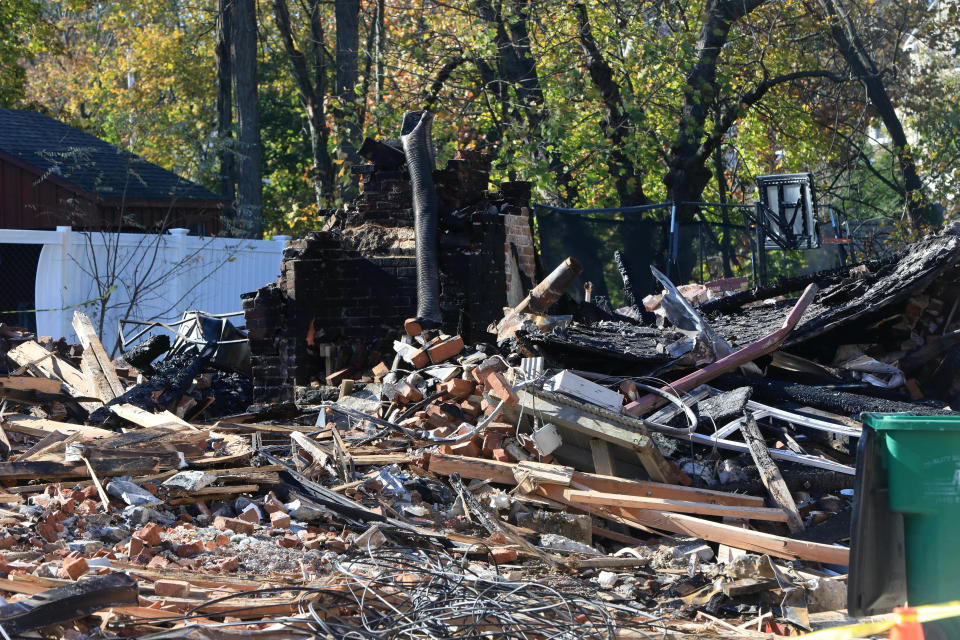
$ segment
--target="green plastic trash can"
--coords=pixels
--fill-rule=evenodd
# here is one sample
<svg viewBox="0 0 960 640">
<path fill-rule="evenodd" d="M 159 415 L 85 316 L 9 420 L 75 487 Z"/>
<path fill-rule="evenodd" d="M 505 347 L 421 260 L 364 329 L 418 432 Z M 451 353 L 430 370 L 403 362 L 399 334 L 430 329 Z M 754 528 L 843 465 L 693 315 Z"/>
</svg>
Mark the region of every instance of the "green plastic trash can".
<svg viewBox="0 0 960 640">
<path fill-rule="evenodd" d="M 858 451 L 858 472 L 855 493 L 854 531 L 852 537 L 850 599 L 857 590 L 869 589 L 864 576 L 869 576 L 874 589 L 887 588 L 885 605 L 904 596 L 911 607 L 960 600 L 960 416 L 919 416 L 907 414 L 864 414 L 865 427 Z M 940 629 L 930 628 L 930 637 L 960 638 L 960 617 L 939 622 Z"/>
</svg>

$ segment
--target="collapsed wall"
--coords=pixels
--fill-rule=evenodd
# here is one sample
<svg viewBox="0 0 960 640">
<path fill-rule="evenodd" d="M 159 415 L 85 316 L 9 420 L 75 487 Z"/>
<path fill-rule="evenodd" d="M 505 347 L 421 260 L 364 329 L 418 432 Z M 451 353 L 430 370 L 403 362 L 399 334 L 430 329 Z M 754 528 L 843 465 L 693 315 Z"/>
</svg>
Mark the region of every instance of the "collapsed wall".
<svg viewBox="0 0 960 640">
<path fill-rule="evenodd" d="M 276 282 L 243 296 L 242 300 L 252 355 L 254 401 L 293 399 L 295 386 L 317 385 L 337 370 L 364 370 L 383 360 L 392 361 L 391 345 L 399 326 L 416 312 L 416 256 L 410 183 L 406 168 L 397 165 L 393 155 L 371 153 L 374 162 L 353 167 L 360 178 L 360 195 L 349 206 L 333 215 L 324 229 L 289 242 L 284 252 L 280 276 Z M 485 341 L 486 326 L 500 318 L 504 306 L 519 300 L 536 276 L 529 206 L 530 183 L 504 182 L 498 191 L 488 191 L 490 159 L 485 153 L 463 151 L 434 174 L 440 213 L 439 262 L 443 327 L 448 333 L 460 333 L 467 341 Z M 370 141 L 368 145 L 387 150 L 387 145 Z"/>
</svg>

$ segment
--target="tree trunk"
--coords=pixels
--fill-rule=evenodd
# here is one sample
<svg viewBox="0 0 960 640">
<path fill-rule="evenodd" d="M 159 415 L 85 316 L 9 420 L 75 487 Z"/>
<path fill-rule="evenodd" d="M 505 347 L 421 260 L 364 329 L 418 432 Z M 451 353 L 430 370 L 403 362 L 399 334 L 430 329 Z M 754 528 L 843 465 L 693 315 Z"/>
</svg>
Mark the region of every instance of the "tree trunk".
<svg viewBox="0 0 960 640">
<path fill-rule="evenodd" d="M 257 21 L 255 0 L 233 0 L 233 80 L 236 102 L 238 141 L 237 224 L 243 237 L 258 238 L 262 237 L 262 177 L 257 80 Z"/>
<path fill-rule="evenodd" d="M 338 128 L 339 149 L 344 155 L 347 162 L 356 163 L 358 157 L 356 151 L 361 128 L 357 120 L 356 97 L 356 88 L 358 81 L 359 27 L 360 0 L 335 0 L 336 40 L 336 60 L 335 93 L 340 102 L 340 107 L 333 112 Z"/>
<path fill-rule="evenodd" d="M 384 71 L 383 58 L 386 44 L 385 21 L 385 0 L 377 0 L 376 17 L 375 26 L 376 30 L 375 43 L 375 105 L 378 107 L 382 104 L 384 84 Z M 377 133 L 381 134 L 380 123 L 380 115 L 377 111 L 376 119 L 377 129 Z"/>
<path fill-rule="evenodd" d="M 727 207 L 721 205 L 720 212 L 722 226 L 719 233 L 719 247 L 721 254 L 721 261 L 723 276 L 727 278 L 733 277 L 731 258 L 731 236 L 729 211 Z M 714 167 L 718 188 L 719 201 L 722 205 L 727 203 L 727 186 L 722 147 L 722 143 L 717 145 L 714 151 Z"/>
<path fill-rule="evenodd" d="M 589 73 L 594 85 L 600 93 L 606 109 L 606 113 L 601 120 L 601 127 L 609 144 L 609 157 L 608 170 L 616 188 L 620 206 L 635 206 L 649 203 L 642 189 L 642 179 L 626 149 L 631 122 L 624 109 L 619 87 L 613 77 L 613 72 L 603 56 L 593 37 L 586 7 L 581 2 L 573 6 L 577 14 L 581 47 L 585 57 Z"/>
<path fill-rule="evenodd" d="M 508 0 L 513 8 L 510 16 L 506 19 L 499 9 L 495 10 L 489 0 L 476 0 L 476 6 L 481 17 L 496 29 L 495 42 L 497 49 L 497 68 L 500 78 L 498 93 L 501 101 L 503 117 L 513 112 L 515 120 L 526 120 L 527 136 L 534 141 L 534 161 L 546 164 L 555 178 L 559 192 L 554 204 L 562 205 L 576 199 L 576 186 L 558 151 L 548 152 L 546 148 L 546 137 L 541 129 L 547 120 L 544 95 L 539 77 L 536 58 L 532 54 L 528 27 L 530 0 Z M 513 86 L 516 96 L 515 102 L 519 107 L 512 107 L 506 85 Z"/>
<path fill-rule="evenodd" d="M 929 207 L 903 127 L 882 78 L 882 72 L 868 53 L 846 10 L 833 0 L 818 0 L 829 21 L 830 32 L 839 52 L 854 74 L 863 84 L 873 108 L 882 121 L 891 139 L 904 182 L 901 195 L 904 199 L 907 212 L 914 230 L 919 232 L 928 222 L 924 216 Z"/>
<path fill-rule="evenodd" d="M 221 195 L 229 199 L 232 210 L 235 193 L 235 175 L 232 139 L 233 135 L 232 84 L 231 46 L 232 26 L 232 0 L 219 0 L 218 5 L 217 39 L 215 53 L 216 58 L 218 90 L 217 99 L 217 135 L 220 146 L 218 153 L 219 157 L 219 178 Z M 229 218 L 232 213 L 225 216 Z"/>
<path fill-rule="evenodd" d="M 332 163 L 328 148 L 329 131 L 327 126 L 323 101 L 326 73 L 323 48 L 324 34 L 319 5 L 319 0 L 310 0 L 310 23 L 314 69 L 312 78 L 304 53 L 298 49 L 294 40 L 288 7 L 285 0 L 273 0 L 274 13 L 280 35 L 284 45 L 298 88 L 300 102 L 306 116 L 310 135 L 313 160 L 313 177 L 315 196 L 318 209 L 324 209 L 333 190 L 334 175 Z"/>
<path fill-rule="evenodd" d="M 734 23 L 762 4 L 766 0 L 740 0 L 736 2 L 725 0 L 708 0 L 698 39 L 695 61 L 686 77 L 684 88 L 684 104 L 681 110 L 676 137 L 671 147 L 670 168 L 664 179 L 671 201 L 701 202 L 703 192 L 712 177 L 710 169 L 706 166 L 712 146 L 705 147 L 707 116 L 716 105 L 720 89 L 717 82 L 717 68 L 719 56 L 728 38 L 730 30 Z M 678 206 L 677 211 L 678 218 L 683 222 L 691 222 L 694 218 L 698 208 L 690 206 Z"/>
</svg>

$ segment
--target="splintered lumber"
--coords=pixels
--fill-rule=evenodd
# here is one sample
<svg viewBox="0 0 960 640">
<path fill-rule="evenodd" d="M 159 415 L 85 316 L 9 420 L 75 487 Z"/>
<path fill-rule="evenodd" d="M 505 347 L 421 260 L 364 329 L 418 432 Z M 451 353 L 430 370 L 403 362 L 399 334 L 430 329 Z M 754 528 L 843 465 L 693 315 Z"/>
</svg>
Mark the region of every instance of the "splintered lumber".
<svg viewBox="0 0 960 640">
<path fill-rule="evenodd" d="M 56 379 L 50 378 L 42 378 L 27 376 L 9 376 L 7 377 L 0 377 L 0 388 L 22 391 L 35 391 L 47 394 L 58 394 L 61 392 L 62 382 Z"/>
<path fill-rule="evenodd" d="M 40 377 L 52 378 L 62 382 L 70 395 L 76 398 L 90 397 L 92 391 L 83 373 L 71 364 L 53 353 L 48 351 L 36 341 L 26 341 L 6 353 L 8 357 L 26 370 Z M 80 402 L 81 406 L 88 411 L 94 411 L 99 407 L 99 403 L 85 402 Z"/>
<path fill-rule="evenodd" d="M 650 509 L 639 509 L 624 507 L 604 507 L 583 502 L 575 503 L 566 499 L 563 493 L 569 489 L 563 485 L 543 483 L 536 489 L 535 494 L 574 508 L 646 531 L 652 529 L 693 536 L 739 548 L 765 553 L 788 559 L 800 559 L 839 565 L 847 565 L 849 553 L 847 548 L 797 540 L 722 524 L 678 513 L 671 513 Z M 763 507 L 763 498 L 702 489 L 628 480 L 573 471 L 569 487 L 610 493 L 627 494 L 708 504 L 756 507 Z M 430 457 L 429 470 L 440 475 L 458 473 L 461 477 L 485 480 L 505 484 L 514 484 L 516 464 L 433 453 Z"/>
<path fill-rule="evenodd" d="M 611 476 L 584 473 L 572 470 L 569 486 L 578 485 L 600 492 L 722 505 L 754 507 L 764 507 L 764 499 L 759 497 L 698 488 L 644 481 L 629 480 Z M 429 471 L 441 475 L 459 473 L 461 477 L 511 485 L 516 483 L 515 475 L 520 464 L 437 453 L 430 453 Z M 562 469 L 570 469 L 557 465 L 549 465 Z"/>
<path fill-rule="evenodd" d="M 603 475 L 613 475 L 613 466 L 609 443 L 600 439 L 595 438 L 590 441 L 591 451 L 595 473 Z"/>
<path fill-rule="evenodd" d="M 609 568 L 635 568 L 647 566 L 650 562 L 650 558 L 624 557 L 611 557 L 586 558 L 572 558 L 566 561 L 567 565 L 580 570 L 592 568 L 596 569 Z"/>
<path fill-rule="evenodd" d="M 90 475 L 91 480 L 96 488 L 101 501 L 101 505 L 106 513 L 110 513 L 110 502 L 103 486 L 96 474 L 92 465 L 87 458 L 82 458 L 83 461 Z"/>
<path fill-rule="evenodd" d="M 163 579 L 185 581 L 196 587 L 210 589 L 227 589 L 235 591 L 251 591 L 263 588 L 263 583 L 259 581 L 246 579 L 227 574 L 216 575 L 177 568 L 154 569 L 131 563 L 127 563 L 120 560 L 111 563 L 117 568 L 134 570 L 138 577 L 156 580 Z"/>
<path fill-rule="evenodd" d="M 36 341 L 27 341 L 8 351 L 7 355 L 15 362 L 23 367 L 34 368 L 45 377 L 51 377 L 60 381 L 81 395 L 89 395 L 90 389 L 82 372 L 65 360 L 53 353 L 48 351 Z"/>
<path fill-rule="evenodd" d="M 168 453 L 172 451 L 182 452 L 186 456 L 200 456 L 204 454 L 210 435 L 210 431 L 188 430 L 174 430 L 164 427 L 154 427 L 127 431 L 96 442 L 95 446 L 102 449 L 108 449 L 121 450 L 126 448 L 145 454 L 149 454 L 155 451 Z"/>
<path fill-rule="evenodd" d="M 628 425 L 630 418 L 598 406 L 588 405 L 544 390 L 525 388 L 517 391 L 519 402 L 516 406 L 506 406 L 503 413 L 512 419 L 517 419 L 524 412 L 537 414 L 546 422 L 632 450 L 637 454 L 644 469 L 652 479 L 671 484 L 691 484 L 688 477 L 664 458 L 651 439 L 642 423 Z"/>
<path fill-rule="evenodd" d="M 693 502 L 605 493 L 588 490 L 567 489 L 563 493 L 564 498 L 573 503 L 582 503 L 606 506 L 620 506 L 641 509 L 655 509 L 660 511 L 761 520 L 787 522 L 788 516 L 782 509 L 718 505 Z"/>
<path fill-rule="evenodd" d="M 290 437 L 296 444 L 307 452 L 311 457 L 314 464 L 322 467 L 326 465 L 329 459 L 333 455 L 332 451 L 329 451 L 302 433 L 294 431 L 290 433 Z"/>
<path fill-rule="evenodd" d="M 652 529 L 696 537 L 734 547 L 793 560 L 802 560 L 847 566 L 849 559 L 849 548 L 798 540 L 723 524 L 679 513 L 671 513 L 653 510 L 618 507 L 603 507 L 581 503 L 573 503 L 563 499 L 564 488 L 554 485 L 543 485 L 536 490 L 538 494 L 598 516 L 646 531 Z"/>
<path fill-rule="evenodd" d="M 30 389 L 22 389 L 0 386 L 0 398 L 4 398 L 12 400 L 20 404 L 39 405 L 47 405 L 58 402 L 71 403 L 75 400 L 80 401 L 89 401 L 98 402 L 98 398 L 94 397 L 85 398 L 72 396 L 66 392 L 60 391 L 53 393 L 48 393 L 41 391 Z M 54 383 L 58 388 L 62 385 L 59 381 L 46 379 L 34 378 L 36 380 L 42 380 Z"/>
<path fill-rule="evenodd" d="M 513 473 L 518 486 L 528 483 L 530 487 L 542 484 L 557 484 L 563 486 L 570 486 L 574 470 L 570 467 L 530 461 L 525 461 L 516 464 L 513 469 Z"/>
<path fill-rule="evenodd" d="M 58 431 L 55 431 L 43 437 L 26 451 L 16 457 L 16 461 L 24 462 L 34 456 L 40 455 L 46 449 L 54 447 L 58 444 L 67 440 L 68 436 Z M 3 431 L 2 427 L 0 427 L 0 431 Z"/>
<path fill-rule="evenodd" d="M 799 322 L 803 314 L 818 292 L 818 287 L 814 284 L 809 284 L 785 320 L 781 328 L 765 337 L 686 376 L 661 388 L 665 394 L 675 394 L 685 392 L 710 381 L 724 373 L 729 372 L 760 357 L 778 349 Z M 660 395 L 648 394 L 629 404 L 624 409 L 625 413 L 635 416 L 639 416 L 667 402 Z"/>
<path fill-rule="evenodd" d="M 51 433 L 58 432 L 68 435 L 78 433 L 87 438 L 109 437 L 116 436 L 115 432 L 96 427 L 66 423 L 22 414 L 3 414 L 0 420 L 5 430 L 41 438 Z"/>
<path fill-rule="evenodd" d="M 7 435 L 0 423 L 0 460 L 7 460 L 12 451 L 12 445 L 7 436 Z"/>
<path fill-rule="evenodd" d="M 186 458 L 181 452 L 170 448 L 153 447 L 119 448 L 107 448 L 96 443 L 92 444 L 80 442 L 74 442 L 67 445 L 65 449 L 65 461 L 74 462 L 85 458 L 95 462 L 105 464 L 113 460 L 135 459 L 141 456 L 152 458 L 156 460 L 162 469 L 178 469 L 186 466 Z"/>
<path fill-rule="evenodd" d="M 778 467 L 770 455 L 766 443 L 752 414 L 748 410 L 740 426 L 740 431 L 749 447 L 751 455 L 760 473 L 761 478 L 771 497 L 783 510 L 788 515 L 787 524 L 791 532 L 795 533 L 804 530 L 803 521 L 799 514 L 794 500 L 782 476 Z"/>
<path fill-rule="evenodd" d="M 10 480 L 23 479 L 36 479 L 41 480 L 67 478 L 89 478 L 89 472 L 85 464 L 60 463 L 39 461 L 33 462 L 8 462 L 0 463 L 0 479 Z M 158 466 L 157 459 L 145 456 L 141 456 L 136 458 L 97 460 L 92 465 L 98 475 L 115 476 L 148 473 L 156 473 Z"/>
<path fill-rule="evenodd" d="M 105 403 L 114 399 L 124 393 L 124 388 L 118 377 L 113 363 L 106 353 L 89 317 L 82 312 L 75 310 L 72 323 L 73 327 L 84 350 L 82 358 L 82 368 L 86 368 L 85 374 L 90 382 L 90 386 Z"/>
<path fill-rule="evenodd" d="M 197 428 L 171 412 L 166 410 L 158 413 L 152 413 L 132 404 L 126 403 L 125 404 L 111 405 L 108 409 L 117 416 L 146 428 L 178 426 L 193 430 L 197 430 Z"/>
<path fill-rule="evenodd" d="M 351 454 L 354 466 L 386 465 L 399 464 L 408 464 L 414 459 L 413 456 L 404 453 L 387 452 L 380 454 Z"/>
<path fill-rule="evenodd" d="M 196 502 L 217 499 L 231 498 L 238 494 L 256 492 L 259 488 L 259 484 L 249 484 L 247 485 L 223 486 L 211 486 L 191 491 L 178 490 L 171 490 L 166 501 L 168 505 L 175 506 L 196 503 Z"/>
<path fill-rule="evenodd" d="M 87 380 L 89 387 L 94 390 L 94 394 L 104 403 L 108 402 L 116 397 L 106 377 L 103 373 L 95 356 L 92 351 L 86 350 L 81 355 L 81 370 Z"/>
</svg>

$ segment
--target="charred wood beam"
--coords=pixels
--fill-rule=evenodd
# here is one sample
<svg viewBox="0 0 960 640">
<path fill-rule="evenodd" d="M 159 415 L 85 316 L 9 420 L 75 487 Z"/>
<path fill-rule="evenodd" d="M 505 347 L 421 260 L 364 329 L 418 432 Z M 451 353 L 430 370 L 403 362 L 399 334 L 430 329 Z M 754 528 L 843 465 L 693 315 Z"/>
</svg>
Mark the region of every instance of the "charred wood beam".
<svg viewBox="0 0 960 640">
<path fill-rule="evenodd" d="M 870 397 L 836 390 L 823 389 L 806 385 L 769 379 L 750 378 L 733 374 L 724 374 L 716 379 L 714 383 L 718 387 L 728 389 L 744 386 L 751 386 L 754 391 L 754 399 L 771 404 L 786 402 L 793 402 L 842 415 L 851 416 L 864 412 L 918 412 L 930 415 L 954 415 L 958 413 L 935 406 Z"/>
<path fill-rule="evenodd" d="M 136 579 L 124 573 L 111 573 L 106 575 L 93 577 L 52 589 L 23 600 L 0 607 L 0 622 L 6 635 L 15 635 L 84 617 L 97 611 L 120 605 L 137 605 L 139 593 Z"/>
<path fill-rule="evenodd" d="M 165 334 L 161 334 L 152 336 L 133 347 L 129 350 L 121 354 L 121 360 L 150 376 L 154 375 L 155 371 L 151 364 L 156 358 L 169 350 L 171 345 L 169 336 Z"/>
</svg>

